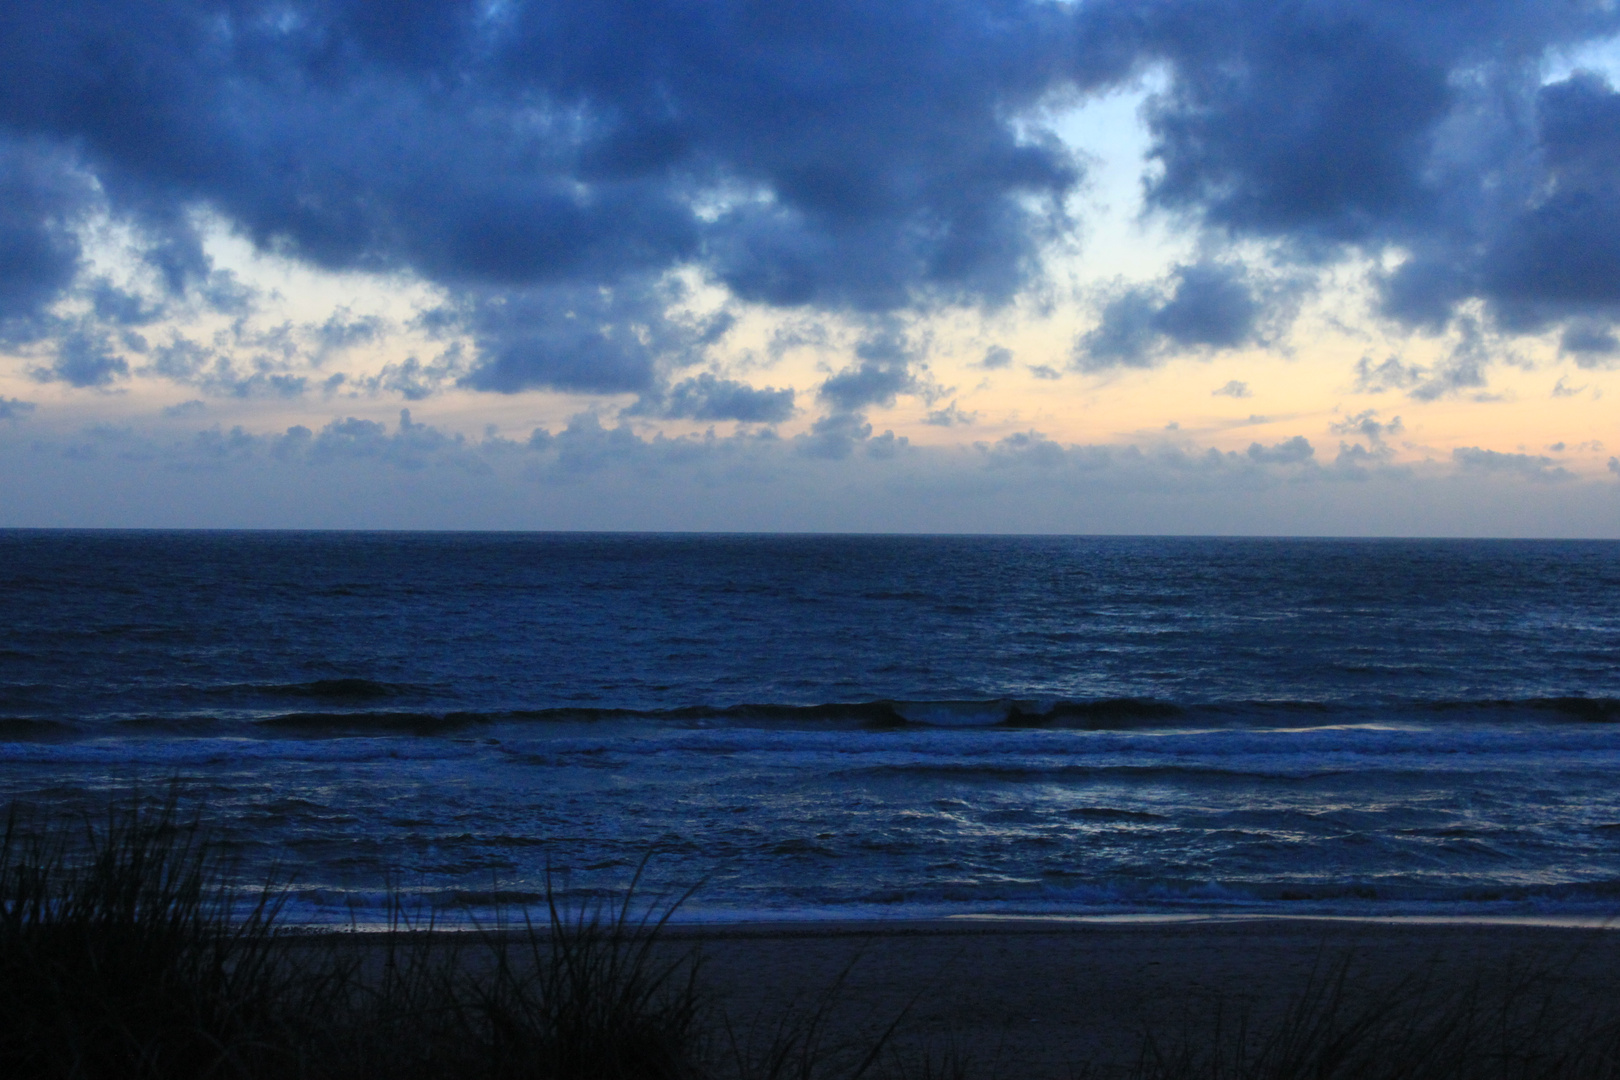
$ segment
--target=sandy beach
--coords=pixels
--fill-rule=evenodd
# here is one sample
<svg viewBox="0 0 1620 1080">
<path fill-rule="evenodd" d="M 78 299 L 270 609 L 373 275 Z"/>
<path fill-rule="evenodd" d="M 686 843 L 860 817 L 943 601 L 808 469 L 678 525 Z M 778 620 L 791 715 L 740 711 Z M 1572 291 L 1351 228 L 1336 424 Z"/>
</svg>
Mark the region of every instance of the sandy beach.
<svg viewBox="0 0 1620 1080">
<path fill-rule="evenodd" d="M 830 1040 L 857 1039 L 904 1015 L 894 1037 L 900 1046 L 924 1044 L 968 1058 L 976 1076 L 1071 1077 L 1082 1065 L 1122 1065 L 1137 1056 L 1148 1032 L 1164 1042 L 1211 1037 L 1218 1017 L 1229 1034 L 1244 1015 L 1261 1030 L 1311 985 L 1347 965 L 1346 1006 L 1353 1010 L 1386 1000 L 1402 985 L 1427 987 L 1430 1000 L 1477 985 L 1485 999 L 1505 997 L 1534 973 L 1569 1003 L 1612 1001 L 1620 982 L 1620 932 L 1580 927 L 1507 923 L 1443 923 L 1270 918 L 1224 921 L 1086 922 L 1032 919 L 687 926 L 669 928 L 666 947 L 699 949 L 702 977 L 713 1002 L 743 1031 L 754 1021 L 767 1026 L 795 1007 L 801 1016 L 827 1002 Z"/>
</svg>

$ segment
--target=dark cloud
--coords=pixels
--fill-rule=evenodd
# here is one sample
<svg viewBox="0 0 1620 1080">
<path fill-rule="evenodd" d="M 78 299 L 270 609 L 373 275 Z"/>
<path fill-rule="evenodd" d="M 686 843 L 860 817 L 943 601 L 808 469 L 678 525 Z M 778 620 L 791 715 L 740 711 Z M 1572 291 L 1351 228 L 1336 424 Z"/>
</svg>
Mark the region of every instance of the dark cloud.
<svg viewBox="0 0 1620 1080">
<path fill-rule="evenodd" d="M 953 399 L 948 406 L 942 409 L 929 411 L 924 419 L 924 423 L 934 426 L 948 427 L 961 426 L 971 426 L 977 419 L 978 415 L 977 411 L 964 411 L 959 408 L 957 402 Z"/>
<path fill-rule="evenodd" d="M 1427 373 L 1427 369 L 1421 365 L 1404 363 L 1399 357 L 1391 356 L 1375 364 L 1370 357 L 1363 356 L 1356 364 L 1354 390 L 1359 393 L 1378 394 L 1394 389 L 1409 389 L 1419 384 Z"/>
<path fill-rule="evenodd" d="M 998 370 L 1008 368 L 1013 361 L 1014 355 L 1011 350 L 999 345 L 994 345 L 987 349 L 978 366 L 987 370 Z"/>
<path fill-rule="evenodd" d="M 288 372 L 288 361 L 263 351 L 243 361 L 225 349 L 207 346 L 174 333 L 168 342 L 150 349 L 146 363 L 139 369 L 141 373 L 160 376 L 182 385 L 192 387 L 213 395 L 243 399 L 254 398 L 293 398 L 301 396 L 308 388 L 308 377 Z"/>
<path fill-rule="evenodd" d="M 387 321 L 375 315 L 354 317 L 346 306 L 332 313 L 322 324 L 312 328 L 319 352 L 323 355 L 374 342 L 388 329 Z"/>
<path fill-rule="evenodd" d="M 206 204 L 259 244 L 329 268 L 412 269 L 442 283 L 507 287 L 588 281 L 598 285 L 696 260 L 743 297 L 776 304 L 887 309 L 928 298 L 1001 300 L 1022 286 L 1059 202 L 1080 181 L 1080 167 L 1056 141 L 1020 127 L 1014 119 L 1057 89 L 1107 73 L 1077 62 L 1070 10 L 1034 0 L 903 0 L 878 6 L 847 0 L 802 7 L 633 0 L 485 3 L 458 0 L 388 5 L 386 18 L 370 5 L 332 0 L 12 4 L 0 23 L 0 127 L 56 146 L 77 145 L 114 206 L 145 230 L 148 260 L 176 290 L 210 273 L 186 208 Z M 74 253 L 30 240 L 46 286 Z"/>
<path fill-rule="evenodd" d="M 1459 466 L 1466 470 L 1513 474 L 1538 482 L 1553 482 L 1573 479 L 1574 475 L 1547 456 L 1500 452 L 1474 447 L 1463 447 L 1453 450 L 1452 457 Z"/>
<path fill-rule="evenodd" d="M 1585 73 L 1542 87 L 1539 75 L 1547 55 L 1615 34 L 1620 15 L 1613 7 L 1570 0 L 1452 0 L 1415 6 L 1396 0 L 1333 0 L 1309 5 L 1251 0 L 1095 0 L 1081 7 L 1082 36 L 1130 38 L 1140 60 L 1159 59 L 1170 79 L 1145 109 L 1158 170 L 1148 181 L 1149 204 L 1228 235 L 1280 242 L 1283 252 L 1310 262 L 1332 257 L 1347 249 L 1405 252 L 1406 261 L 1379 280 L 1385 314 L 1415 327 L 1442 328 L 1465 300 L 1484 299 L 1493 318 L 1516 333 L 1573 317 L 1615 312 L 1620 304 L 1620 100 L 1602 79 Z"/>
<path fill-rule="evenodd" d="M 272 443 L 271 454 L 282 460 L 302 460 L 315 464 L 374 459 L 408 471 L 420 470 L 432 464 L 477 465 L 464 437 L 412 419 L 410 409 L 401 410 L 398 424 L 391 434 L 384 423 L 352 417 L 332 420 L 316 434 L 301 425 L 290 428 Z"/>
<path fill-rule="evenodd" d="M 1065 464 L 1069 455 L 1063 446 L 1038 431 L 1031 430 L 1007 436 L 992 444 L 975 444 L 978 449 L 986 455 L 988 467 L 995 468 L 1027 467 L 1052 468 Z"/>
<path fill-rule="evenodd" d="M 1375 446 L 1382 445 L 1387 436 L 1397 435 L 1405 429 L 1400 416 L 1396 416 L 1387 421 L 1378 420 L 1378 410 L 1368 409 L 1329 425 L 1329 432 L 1339 435 L 1357 435 L 1365 438 Z"/>
<path fill-rule="evenodd" d="M 0 395 L 0 420 L 17 420 L 35 411 L 36 406 L 32 403 L 24 400 L 6 398 Z"/>
<path fill-rule="evenodd" d="M 1196 348 L 1225 349 L 1255 342 L 1261 338 L 1260 322 L 1267 313 L 1267 303 L 1241 266 L 1207 262 L 1178 266 L 1167 279 L 1154 285 L 1131 287 L 1104 304 L 1099 324 L 1076 341 L 1074 365 L 1083 371 L 1098 371 L 1118 367 L 1152 367 L 1169 354 Z"/>
<path fill-rule="evenodd" d="M 648 392 L 656 387 L 668 368 L 693 364 L 732 326 L 732 316 L 724 311 L 707 317 L 684 316 L 673 307 L 683 296 L 673 285 L 628 280 L 616 287 L 552 286 L 481 295 L 450 315 L 472 334 L 481 359 L 461 381 L 467 387 L 511 393 L 536 387 L 590 393 Z"/>
<path fill-rule="evenodd" d="M 894 459 L 910 447 L 909 438 L 903 436 L 897 437 L 892 430 L 885 430 L 881 435 L 875 436 L 865 442 L 865 453 L 871 458 L 879 460 Z"/>
<path fill-rule="evenodd" d="M 162 415 L 167 418 L 181 418 L 196 415 L 204 412 L 208 409 L 206 403 L 199 399 L 191 399 L 162 408 Z"/>
<path fill-rule="evenodd" d="M 1152 323 L 1163 301 L 1150 288 L 1132 288 L 1111 300 L 1103 307 L 1098 325 L 1081 336 L 1074 349 L 1074 365 L 1084 371 L 1097 371 L 1119 366 L 1148 367 L 1157 361 L 1160 335 Z"/>
<path fill-rule="evenodd" d="M 55 356 L 47 366 L 31 368 L 30 375 L 40 382 L 60 381 L 79 388 L 105 387 L 120 379 L 128 376 L 130 368 L 127 360 L 115 350 L 111 335 L 97 327 L 82 325 L 61 335 L 55 343 Z"/>
<path fill-rule="evenodd" d="M 8 140 L 0 130 L 0 341 L 33 338 L 43 331 L 32 323 L 72 281 L 78 272 L 81 250 L 74 228 L 94 201 L 95 192 L 89 177 L 73 168 L 68 151 L 36 140 Z M 7 33 L 0 15 L 0 35 Z"/>
<path fill-rule="evenodd" d="M 543 440 L 537 440 L 538 430 L 530 441 L 530 448 L 555 451 L 557 473 L 567 476 L 578 476 L 597 472 L 610 467 L 626 465 L 646 470 L 654 465 L 657 447 L 639 438 L 628 424 L 622 423 L 613 428 L 605 428 L 596 415 L 588 413 L 574 416 L 564 430 Z"/>
<path fill-rule="evenodd" d="M 1149 103 L 1146 116 L 1156 139 L 1151 152 L 1162 168 L 1147 192 L 1155 205 L 1190 212 L 1230 230 L 1294 238 L 1302 233 L 1336 240 L 1361 238 L 1382 219 L 1420 209 L 1427 196 L 1415 179 L 1424 162 L 1428 131 L 1444 116 L 1450 103 L 1445 58 L 1414 36 L 1444 28 L 1445 19 L 1414 17 L 1401 26 L 1391 4 L 1177 3 L 1151 4 L 1145 13 L 1155 48 L 1172 60 L 1172 85 Z"/>
<path fill-rule="evenodd" d="M 101 322 L 123 327 L 132 327 L 148 325 L 164 317 L 167 312 L 166 306 L 160 303 L 154 303 L 148 298 L 117 287 L 106 279 L 95 281 L 87 291 L 93 313 Z"/>
<path fill-rule="evenodd" d="M 738 381 L 719 378 L 709 372 L 678 382 L 671 388 L 657 411 L 663 416 L 704 421 L 736 421 L 750 423 L 779 423 L 790 418 L 794 411 L 795 392 L 790 388 L 756 388 Z"/>
<path fill-rule="evenodd" d="M 838 411 L 852 413 L 873 405 L 890 406 L 898 395 L 916 390 L 919 384 L 910 366 L 917 357 L 915 349 L 900 332 L 890 329 L 871 334 L 856 345 L 856 363 L 828 378 L 818 390 L 818 396 Z"/>
<path fill-rule="evenodd" d="M 1178 346 L 1208 346 L 1216 348 L 1232 348 L 1253 339 L 1261 309 L 1261 304 L 1242 271 L 1235 267 L 1201 263 L 1178 268 L 1175 274 L 1175 288 L 1169 299 L 1155 312 L 1152 323 L 1154 330 Z"/>
<path fill-rule="evenodd" d="M 236 425 L 228 433 L 217 428 L 196 433 L 186 449 L 194 467 L 200 465 L 218 467 L 229 463 L 249 460 L 259 452 L 262 440 Z"/>
<path fill-rule="evenodd" d="M 849 457 L 856 446 L 871 438 L 872 427 L 861 414 L 835 413 L 815 421 L 808 433 L 799 437 L 798 441 L 801 452 L 811 457 L 835 460 Z"/>
<path fill-rule="evenodd" d="M 1443 361 L 1423 373 L 1422 381 L 1410 390 L 1411 398 L 1421 401 L 1430 401 L 1455 395 L 1466 390 L 1482 390 L 1487 384 L 1485 372 L 1496 356 L 1489 339 L 1476 320 L 1465 317 L 1459 321 L 1460 334 L 1457 343 Z"/>
<path fill-rule="evenodd" d="M 99 304 L 100 318 L 137 324 L 155 304 L 183 295 L 241 312 L 253 298 L 209 261 L 196 224 L 206 209 L 261 248 L 330 269 L 415 273 L 450 293 L 445 317 L 477 339 L 480 355 L 463 384 L 477 389 L 645 393 L 669 384 L 705 331 L 684 324 L 650 283 L 690 265 L 746 301 L 867 314 L 942 303 L 1003 304 L 1029 285 L 1048 241 L 1072 232 L 1063 205 L 1083 179 L 1080 163 L 1039 124 L 1042 106 L 1160 69 L 1167 81 L 1143 111 L 1152 137 L 1148 205 L 1202 229 L 1207 251 L 1227 240 L 1261 240 L 1276 257 L 1317 265 L 1350 253 L 1406 260 L 1378 280 L 1385 314 L 1414 327 L 1443 328 L 1465 302 L 1482 301 L 1492 324 L 1514 334 L 1620 316 L 1620 94 L 1584 72 L 1541 86 L 1547 57 L 1620 30 L 1620 10 L 1583 0 L 1329 0 L 1308 4 L 1261 0 L 906 0 L 777 5 L 673 0 L 414 0 L 385 8 L 346 0 L 64 0 L 6 5 L 0 16 L 0 337 L 26 341 L 63 330 L 36 324 L 81 269 L 75 226 L 96 206 L 130 227 L 165 300 Z M 1183 266 L 1172 280 L 1116 296 L 1076 354 L 1081 367 L 1145 366 L 1174 351 L 1261 344 L 1279 298 L 1231 260 Z M 93 386 L 117 375 L 113 363 L 62 367 L 56 377 Z M 333 348 L 355 344 L 353 325 L 334 328 Z"/>
<path fill-rule="evenodd" d="M 1247 456 L 1251 461 L 1261 464 L 1298 464 L 1311 460 L 1314 455 L 1314 449 L 1307 439 L 1302 436 L 1296 436 L 1268 447 L 1257 442 L 1250 445 L 1247 450 Z"/>
<path fill-rule="evenodd" d="M 1480 268 L 1485 290 L 1510 326 L 1532 330 L 1560 318 L 1597 312 L 1620 314 L 1620 95 L 1598 76 L 1581 74 L 1542 88 L 1537 95 L 1538 149 L 1544 172 L 1536 199 L 1502 227 Z"/>
<path fill-rule="evenodd" d="M 375 393 L 397 393 L 409 401 L 423 400 L 466 374 L 466 364 L 461 347 L 457 344 L 425 364 L 417 356 L 409 356 L 403 362 L 388 362 L 375 374 L 365 378 L 352 380 L 340 374 L 333 377 L 338 381 L 330 384 L 329 389 L 334 391 L 344 385 L 353 386 L 358 392 Z"/>
<path fill-rule="evenodd" d="M 1560 341 L 1561 351 L 1574 357 L 1578 366 L 1586 368 L 1611 366 L 1620 355 L 1620 342 L 1611 325 L 1604 321 L 1584 319 L 1574 321 L 1564 328 Z"/>
<path fill-rule="evenodd" d="M 779 360 L 790 351 L 802 348 L 808 348 L 823 351 L 835 348 L 835 340 L 826 323 L 820 320 L 802 317 L 787 317 L 773 329 L 767 348 L 767 353 L 772 361 Z"/>
<path fill-rule="evenodd" d="M 1374 469 L 1387 468 L 1387 460 L 1394 455 L 1387 447 L 1377 446 L 1369 447 L 1356 443 L 1341 442 L 1340 449 L 1333 462 L 1333 474 L 1354 481 L 1363 482 L 1372 478 Z"/>
</svg>

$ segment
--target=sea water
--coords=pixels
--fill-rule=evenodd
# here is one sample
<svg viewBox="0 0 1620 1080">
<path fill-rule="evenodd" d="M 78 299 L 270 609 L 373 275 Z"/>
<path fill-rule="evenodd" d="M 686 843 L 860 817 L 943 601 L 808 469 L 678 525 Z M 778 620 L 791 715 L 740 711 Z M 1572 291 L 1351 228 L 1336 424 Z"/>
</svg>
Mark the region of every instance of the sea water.
<svg viewBox="0 0 1620 1080">
<path fill-rule="evenodd" d="M 1620 543 L 1139 538 L 0 531 L 0 797 L 47 815 L 95 813 L 109 801 L 179 789 L 247 879 L 283 882 L 295 919 L 373 922 L 400 896 L 448 920 L 517 911 L 549 890 L 566 897 L 620 890 L 641 865 L 653 889 L 696 886 L 680 917 L 697 919 L 1038 914 L 1243 913 L 1605 915 L 1620 912 Z"/>
</svg>

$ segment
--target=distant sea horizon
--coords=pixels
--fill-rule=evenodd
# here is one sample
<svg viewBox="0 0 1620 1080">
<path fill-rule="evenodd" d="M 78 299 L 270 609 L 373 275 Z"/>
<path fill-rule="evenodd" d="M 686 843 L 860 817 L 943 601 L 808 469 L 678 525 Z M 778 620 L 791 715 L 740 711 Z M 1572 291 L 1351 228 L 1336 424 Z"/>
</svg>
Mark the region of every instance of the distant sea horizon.
<svg viewBox="0 0 1620 1080">
<path fill-rule="evenodd" d="M 454 919 L 533 901 L 549 887 L 583 898 L 621 887 L 644 861 L 654 886 L 701 884 L 682 912 L 691 919 L 1278 914 L 1389 917 L 1600 918 L 1620 911 L 1620 540 L 378 530 L 83 530 L 0 529 L 0 796 L 46 812 L 84 812 L 124 793 L 178 786 L 248 877 L 284 874 L 296 921 L 373 921 L 402 893 Z"/>
<path fill-rule="evenodd" d="M 970 530 L 966 531 L 825 529 L 625 528 L 514 528 L 469 526 L 306 526 L 167 525 L 0 525 L 0 533 L 41 534 L 139 533 L 144 534 L 314 534 L 329 535 L 370 534 L 501 536 L 543 536 L 806 537 L 1002 538 L 1186 540 L 1329 541 L 1453 541 L 1553 543 L 1574 542 L 1620 543 L 1620 536 L 1451 533 L 1355 533 L 1171 532 L 1099 531 L 1091 532 Z"/>
</svg>

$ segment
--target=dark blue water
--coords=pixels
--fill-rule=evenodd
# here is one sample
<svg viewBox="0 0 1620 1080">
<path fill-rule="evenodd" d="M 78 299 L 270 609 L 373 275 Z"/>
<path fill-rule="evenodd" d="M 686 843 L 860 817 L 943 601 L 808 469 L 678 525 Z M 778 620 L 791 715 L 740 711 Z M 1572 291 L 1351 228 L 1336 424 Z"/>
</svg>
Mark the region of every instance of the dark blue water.
<svg viewBox="0 0 1620 1080">
<path fill-rule="evenodd" d="M 409 534 L 0 532 L 0 795 L 61 807 L 180 780 L 250 870 L 288 867 L 310 918 L 367 908 L 395 887 L 441 902 L 534 893 L 549 870 L 571 890 L 612 885 L 650 851 L 662 881 L 706 880 L 690 911 L 720 915 L 1162 910 L 1531 911 L 1620 909 L 1620 544 L 1571 542 Z"/>
</svg>

